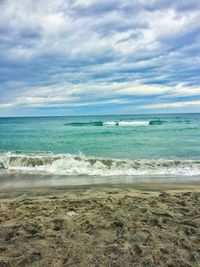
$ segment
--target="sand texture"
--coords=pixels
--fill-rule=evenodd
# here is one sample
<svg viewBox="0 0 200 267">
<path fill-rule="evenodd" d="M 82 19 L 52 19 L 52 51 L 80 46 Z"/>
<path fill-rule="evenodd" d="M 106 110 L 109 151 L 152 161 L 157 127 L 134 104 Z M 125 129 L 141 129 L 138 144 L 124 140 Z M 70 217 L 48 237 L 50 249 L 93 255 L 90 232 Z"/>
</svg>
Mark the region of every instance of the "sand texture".
<svg viewBox="0 0 200 267">
<path fill-rule="evenodd" d="M 91 189 L 75 192 L 67 192 L 63 195 L 40 197 L 26 197 L 21 196 L 14 199 L 1 199 L 0 204 L 0 267 L 15 266 L 26 266 L 30 267 L 37 266 L 45 267 L 54 266 L 107 266 L 111 267 L 132 266 L 163 266 L 176 267 L 180 266 L 191 267 L 200 266 L 200 192 L 196 191 L 159 192 L 137 191 L 132 188 L 114 188 Z"/>
</svg>

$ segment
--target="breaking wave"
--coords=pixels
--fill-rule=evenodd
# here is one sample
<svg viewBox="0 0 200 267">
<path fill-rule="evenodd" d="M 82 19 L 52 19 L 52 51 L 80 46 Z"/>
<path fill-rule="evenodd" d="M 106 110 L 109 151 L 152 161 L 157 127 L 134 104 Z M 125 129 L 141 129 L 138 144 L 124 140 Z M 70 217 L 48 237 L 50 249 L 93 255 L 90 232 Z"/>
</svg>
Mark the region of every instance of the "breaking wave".
<svg viewBox="0 0 200 267">
<path fill-rule="evenodd" d="M 164 123 L 165 122 L 160 120 L 142 121 L 125 121 L 119 120 L 121 121 L 111 121 L 103 122 L 103 121 L 79 122 L 66 123 L 65 125 L 68 126 L 73 126 L 77 127 L 86 126 L 139 126 L 156 125 L 160 125 Z"/>
<path fill-rule="evenodd" d="M 158 160 L 132 160 L 104 158 L 91 157 L 87 157 L 81 154 L 80 155 L 62 154 L 54 155 L 56 154 L 17 154 L 8 152 L 9 153 L 0 154 L 0 173 L 24 173 L 41 174 L 70 175 L 106 176 L 127 175 L 125 176 L 152 175 L 156 175 L 191 176 L 200 175 L 200 160 L 166 160 L 162 159 Z"/>
</svg>

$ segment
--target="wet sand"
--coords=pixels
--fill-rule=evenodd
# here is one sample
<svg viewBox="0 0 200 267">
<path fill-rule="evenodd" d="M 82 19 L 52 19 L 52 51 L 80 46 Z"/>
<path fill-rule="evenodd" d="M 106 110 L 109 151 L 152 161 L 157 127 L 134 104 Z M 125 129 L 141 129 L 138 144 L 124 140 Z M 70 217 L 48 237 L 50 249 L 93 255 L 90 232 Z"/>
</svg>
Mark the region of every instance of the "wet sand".
<svg viewBox="0 0 200 267">
<path fill-rule="evenodd" d="M 96 186 L 51 188 L 47 189 L 41 188 L 34 189 L 5 190 L 0 192 L 0 266 L 77 266 L 153 266 L 193 266 L 199 266 L 200 258 L 200 184 L 159 184 Z"/>
</svg>

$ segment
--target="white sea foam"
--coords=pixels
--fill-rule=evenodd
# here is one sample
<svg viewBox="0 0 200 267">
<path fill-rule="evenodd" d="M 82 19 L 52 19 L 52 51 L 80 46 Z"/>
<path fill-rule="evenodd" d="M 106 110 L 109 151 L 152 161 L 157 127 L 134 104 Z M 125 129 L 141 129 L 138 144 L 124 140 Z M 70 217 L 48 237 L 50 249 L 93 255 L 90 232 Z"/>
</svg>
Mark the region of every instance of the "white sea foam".
<svg viewBox="0 0 200 267">
<path fill-rule="evenodd" d="M 149 125 L 149 121 L 130 121 L 132 122 L 126 121 L 120 121 L 119 124 L 121 126 L 144 126 Z"/>
<path fill-rule="evenodd" d="M 166 160 L 162 159 L 156 160 L 131 160 L 115 159 L 103 158 L 87 157 L 83 155 L 76 155 L 66 154 L 62 155 L 46 154 L 22 154 L 7 153 L 3 154 L 0 154 L 0 173 L 21 173 L 44 174 L 67 175 L 77 175 L 100 176 L 110 176 L 123 175 L 128 176 L 151 175 L 160 175 L 183 176 L 193 176 L 200 175 L 200 160 Z"/>
<path fill-rule="evenodd" d="M 116 125 L 117 122 L 111 121 L 107 121 L 109 122 L 104 122 L 103 125 L 113 126 L 117 126 Z"/>
<path fill-rule="evenodd" d="M 109 122 L 104 122 L 103 125 L 114 126 L 145 126 L 149 125 L 149 121 L 107 121 Z"/>
</svg>

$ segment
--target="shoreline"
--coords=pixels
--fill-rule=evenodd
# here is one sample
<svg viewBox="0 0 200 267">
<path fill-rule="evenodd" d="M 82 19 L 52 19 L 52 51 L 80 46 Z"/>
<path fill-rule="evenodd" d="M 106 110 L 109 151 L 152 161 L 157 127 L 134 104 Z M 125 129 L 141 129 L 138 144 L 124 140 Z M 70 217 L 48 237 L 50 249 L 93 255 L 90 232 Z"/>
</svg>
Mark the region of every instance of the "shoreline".
<svg viewBox="0 0 200 267">
<path fill-rule="evenodd" d="M 12 188 L 8 188 L 0 189 L 0 201 L 3 199 L 13 199 L 19 197 L 29 198 L 33 197 L 50 197 L 56 195 L 61 197 L 66 195 L 64 194 L 81 194 L 86 193 L 89 197 L 90 192 L 106 192 L 112 190 L 116 190 L 124 192 L 131 190 L 131 191 L 141 193 L 146 192 L 151 193 L 159 193 L 166 192 L 170 193 L 190 191 L 191 192 L 200 192 L 200 182 L 193 181 L 189 183 L 182 182 L 172 183 L 141 183 L 129 184 L 125 183 L 113 184 L 103 184 L 79 185 L 57 186 L 51 186 L 47 187 L 47 186 L 36 187 L 30 188 L 32 187 Z"/>
<path fill-rule="evenodd" d="M 22 189 L 17 192 L 0 190 L 0 249 L 1 253 L 0 260 L 0 266 L 25 266 L 29 267 L 40 266 L 44 267 L 79 266 L 138 266 L 182 266 L 197 267 L 200 260 L 200 206 L 200 183 L 193 184 L 167 184 L 114 185 L 70 187 Z"/>
</svg>

